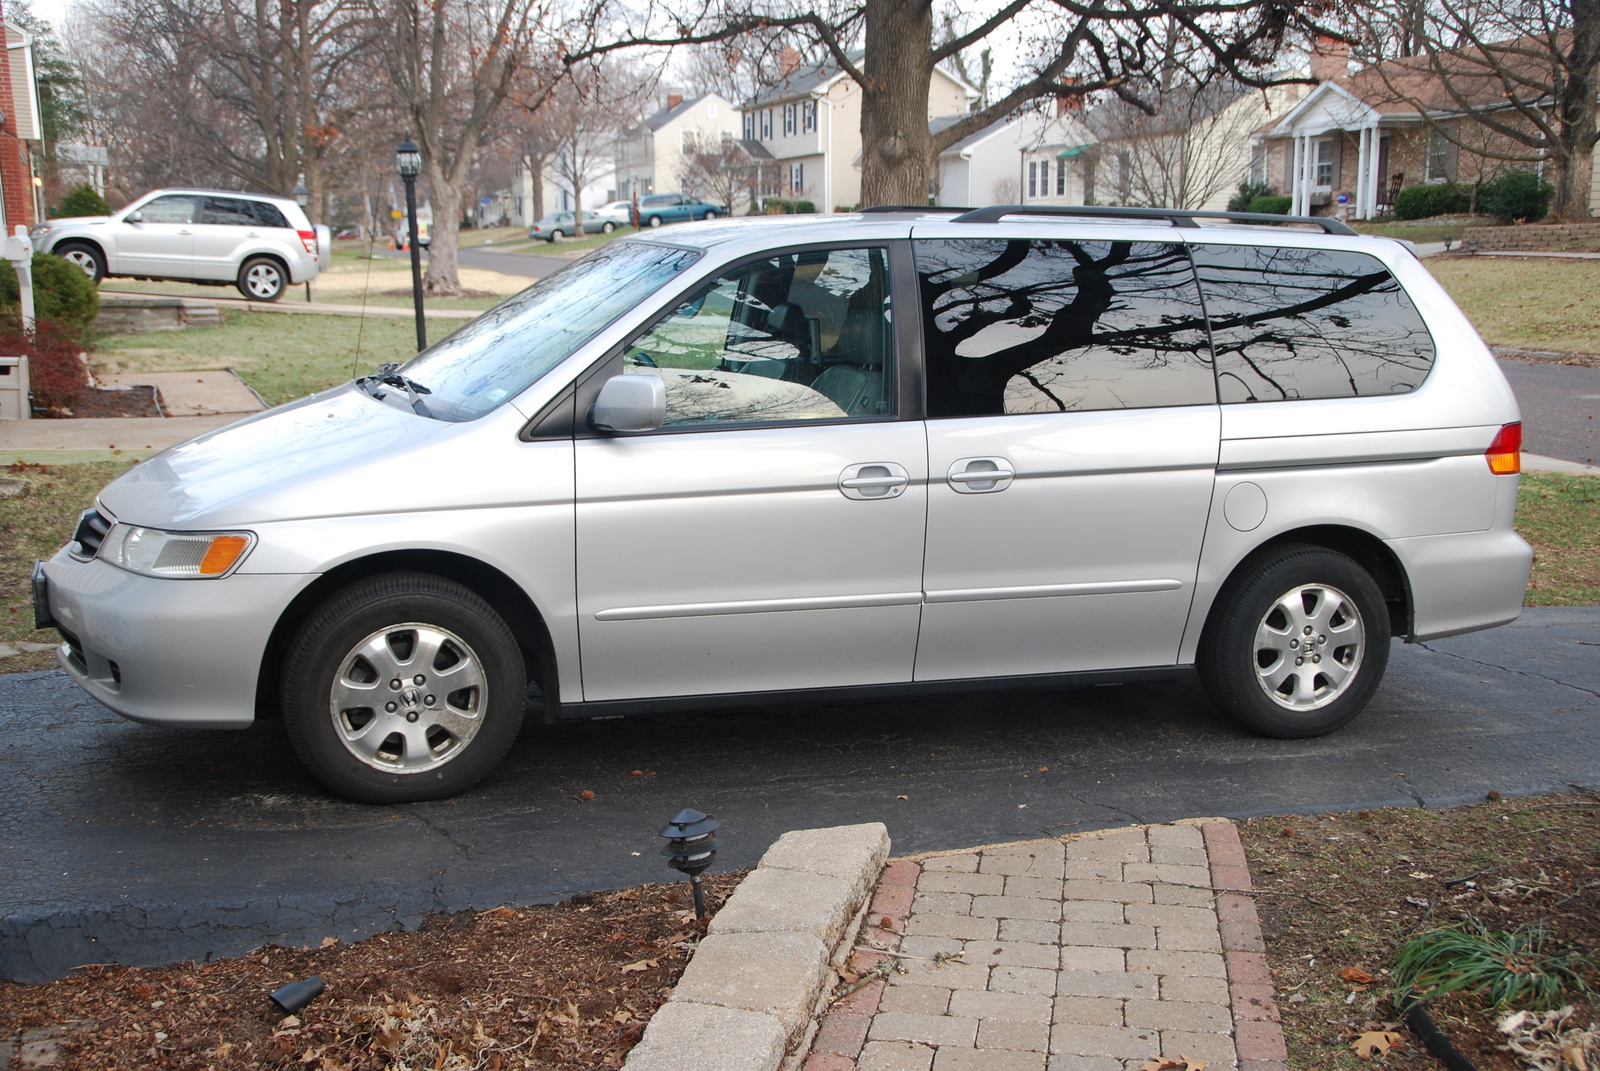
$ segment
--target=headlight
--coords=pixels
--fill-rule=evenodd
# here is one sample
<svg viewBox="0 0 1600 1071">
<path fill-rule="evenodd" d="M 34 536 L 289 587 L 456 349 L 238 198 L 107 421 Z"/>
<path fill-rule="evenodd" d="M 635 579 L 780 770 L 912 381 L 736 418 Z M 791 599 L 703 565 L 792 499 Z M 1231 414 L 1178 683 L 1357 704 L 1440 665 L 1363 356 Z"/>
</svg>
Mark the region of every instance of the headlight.
<svg viewBox="0 0 1600 1071">
<path fill-rule="evenodd" d="M 222 577 L 232 572 L 253 547 L 256 537 L 251 532 L 209 532 L 203 533 L 173 532 L 116 523 L 107 535 L 98 556 L 110 563 L 139 574 L 156 577 L 201 579 Z"/>
</svg>

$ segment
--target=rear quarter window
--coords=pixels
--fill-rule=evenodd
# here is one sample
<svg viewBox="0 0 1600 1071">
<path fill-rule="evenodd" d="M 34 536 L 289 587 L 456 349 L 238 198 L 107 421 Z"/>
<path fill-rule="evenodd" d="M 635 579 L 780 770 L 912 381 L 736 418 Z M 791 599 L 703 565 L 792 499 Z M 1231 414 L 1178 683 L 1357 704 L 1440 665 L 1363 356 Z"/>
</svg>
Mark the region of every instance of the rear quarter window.
<svg viewBox="0 0 1600 1071">
<path fill-rule="evenodd" d="M 268 202 L 250 201 L 256 221 L 263 227 L 288 229 L 291 225 L 280 209 Z"/>
<path fill-rule="evenodd" d="M 1397 280 L 1379 260 L 1367 254 L 1344 251 L 1198 244 L 1192 248 L 1213 336 L 1219 396 L 1224 403 L 1353 397 L 1406 393 L 1420 385 L 1432 366 L 1436 350 L 1422 317 Z"/>
</svg>

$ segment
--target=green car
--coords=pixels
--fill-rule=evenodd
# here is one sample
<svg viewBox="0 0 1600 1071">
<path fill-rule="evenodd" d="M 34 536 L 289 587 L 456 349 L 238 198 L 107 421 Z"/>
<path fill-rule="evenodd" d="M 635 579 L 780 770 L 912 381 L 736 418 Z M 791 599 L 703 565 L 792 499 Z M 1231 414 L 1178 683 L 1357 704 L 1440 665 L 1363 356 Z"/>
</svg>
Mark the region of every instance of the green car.
<svg viewBox="0 0 1600 1071">
<path fill-rule="evenodd" d="M 568 210 L 547 215 L 531 226 L 528 231 L 529 238 L 541 238 L 553 243 L 559 238 L 576 235 L 577 231 L 574 214 Z M 585 213 L 583 223 L 584 232 L 588 234 L 610 233 L 616 229 L 616 224 L 612 220 Z"/>
</svg>

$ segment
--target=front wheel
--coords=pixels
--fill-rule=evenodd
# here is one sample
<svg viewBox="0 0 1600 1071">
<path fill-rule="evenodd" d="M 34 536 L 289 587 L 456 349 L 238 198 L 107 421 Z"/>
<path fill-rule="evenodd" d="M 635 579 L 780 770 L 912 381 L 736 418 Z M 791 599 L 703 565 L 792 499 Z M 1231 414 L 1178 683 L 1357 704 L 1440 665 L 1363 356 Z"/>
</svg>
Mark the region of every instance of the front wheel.
<svg viewBox="0 0 1600 1071">
<path fill-rule="evenodd" d="M 716 210 L 707 210 L 704 215 L 703 219 L 709 220 L 718 218 L 719 214 Z"/>
<path fill-rule="evenodd" d="M 81 270 L 97 285 L 106 275 L 106 265 L 103 256 L 97 248 L 86 243 L 63 243 L 53 251 Z"/>
<path fill-rule="evenodd" d="M 1221 592 L 1201 643 L 1197 668 L 1212 700 L 1246 726 L 1263 735 L 1280 738 L 1305 738 L 1329 733 L 1352 720 L 1367 704 L 1385 672 L 1390 638 L 1388 612 L 1381 591 L 1367 570 L 1346 555 L 1308 544 L 1275 548 L 1243 564 Z"/>
<path fill-rule="evenodd" d="M 651 228 L 659 228 L 664 223 L 661 217 L 657 215 L 653 215 L 647 218 L 647 226 Z"/>
<path fill-rule="evenodd" d="M 400 803 L 451 797 L 479 782 L 503 759 L 520 730 L 526 684 L 521 651 L 505 622 L 480 596 L 460 584 L 427 574 L 394 573 L 359 581 L 330 598 L 302 627 L 286 658 L 282 687 L 284 725 L 302 761 L 317 779 L 335 792 L 359 802 Z"/>
<path fill-rule="evenodd" d="M 603 234 L 611 234 L 616 229 L 615 224 L 608 220 L 604 222 L 601 229 Z"/>
<path fill-rule="evenodd" d="M 276 261 L 267 257 L 253 257 L 243 262 L 236 285 L 243 296 L 249 299 L 267 302 L 277 301 L 285 290 L 288 280 L 283 267 Z"/>
</svg>

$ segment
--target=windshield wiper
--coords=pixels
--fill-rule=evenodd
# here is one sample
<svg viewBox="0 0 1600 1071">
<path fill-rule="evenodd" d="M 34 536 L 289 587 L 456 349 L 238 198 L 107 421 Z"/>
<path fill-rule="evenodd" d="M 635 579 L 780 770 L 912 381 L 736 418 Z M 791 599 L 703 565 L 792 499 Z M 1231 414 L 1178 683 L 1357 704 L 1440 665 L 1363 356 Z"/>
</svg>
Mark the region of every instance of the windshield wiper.
<svg viewBox="0 0 1600 1071">
<path fill-rule="evenodd" d="M 376 374 L 357 378 L 356 382 L 379 399 L 383 396 L 372 390 L 372 386 L 383 385 L 397 387 L 404 391 L 409 399 L 413 410 L 421 415 L 431 416 L 421 396 L 431 394 L 430 389 L 415 381 L 398 373 L 399 363 L 391 362 L 380 366 Z"/>
</svg>

